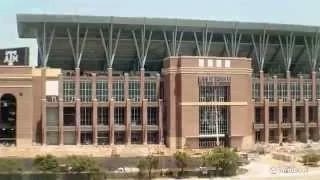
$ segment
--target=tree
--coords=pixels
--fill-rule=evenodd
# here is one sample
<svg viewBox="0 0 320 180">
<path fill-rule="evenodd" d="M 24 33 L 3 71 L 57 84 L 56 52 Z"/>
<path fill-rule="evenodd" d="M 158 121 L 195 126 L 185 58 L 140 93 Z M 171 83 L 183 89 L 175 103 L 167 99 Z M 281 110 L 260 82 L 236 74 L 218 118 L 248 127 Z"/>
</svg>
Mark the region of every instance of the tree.
<svg viewBox="0 0 320 180">
<path fill-rule="evenodd" d="M 33 166 L 37 169 L 41 171 L 48 172 L 52 172 L 58 170 L 58 166 L 59 166 L 57 158 L 54 156 L 49 154 L 45 156 L 36 156 L 35 160 L 33 162 Z"/>
<path fill-rule="evenodd" d="M 66 167 L 68 171 L 75 172 L 90 172 L 88 173 L 94 172 L 98 172 L 100 171 L 99 166 L 97 162 L 91 158 L 87 156 L 68 156 L 65 161 Z"/>
<path fill-rule="evenodd" d="M 152 155 L 150 155 L 144 158 L 139 160 L 137 167 L 139 168 L 139 174 L 143 176 L 145 171 L 147 170 L 148 174 L 148 178 L 151 179 L 152 177 L 152 169 L 154 169 L 158 168 L 159 162 L 159 158 Z"/>
<path fill-rule="evenodd" d="M 240 158 L 238 154 L 231 149 L 229 148 L 218 148 L 214 149 L 209 152 L 202 157 L 204 166 L 211 167 L 215 168 L 218 175 L 227 176 L 231 176 L 236 174 L 238 167 L 238 163 L 240 160 Z"/>
<path fill-rule="evenodd" d="M 180 169 L 180 175 L 183 175 L 184 174 L 184 170 L 187 166 L 187 163 L 190 157 L 189 156 L 186 152 L 183 152 L 179 151 L 177 152 L 172 156 L 174 157 L 176 166 Z"/>
</svg>

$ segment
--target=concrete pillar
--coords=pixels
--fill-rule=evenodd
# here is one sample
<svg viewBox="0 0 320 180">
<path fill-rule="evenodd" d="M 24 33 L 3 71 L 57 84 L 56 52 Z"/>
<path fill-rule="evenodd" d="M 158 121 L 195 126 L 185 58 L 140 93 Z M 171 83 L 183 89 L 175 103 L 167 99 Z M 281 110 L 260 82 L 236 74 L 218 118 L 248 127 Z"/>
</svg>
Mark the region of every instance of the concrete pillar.
<svg viewBox="0 0 320 180">
<path fill-rule="evenodd" d="M 132 100 L 128 99 L 126 101 L 126 142 L 127 144 L 131 144 L 131 101 Z"/>
<path fill-rule="evenodd" d="M 259 74 L 260 82 L 260 102 L 263 103 L 264 99 L 264 73 L 262 70 L 258 73 L 261 73 Z"/>
<path fill-rule="evenodd" d="M 158 118 L 159 134 L 159 144 L 162 145 L 163 145 L 163 101 L 164 100 L 160 99 L 158 101 Z"/>
<path fill-rule="evenodd" d="M 42 115 L 41 119 L 42 133 L 42 145 L 46 145 L 47 143 L 47 128 L 46 105 L 46 70 L 47 69 L 43 68 L 41 70 L 41 86 L 42 84 L 41 93 L 41 107 Z"/>
<path fill-rule="evenodd" d="M 305 132 L 306 140 L 310 139 L 309 138 L 309 123 L 308 125 L 309 121 L 309 106 L 308 101 L 306 98 L 304 101 L 304 122 Z"/>
<path fill-rule="evenodd" d="M 140 71 L 140 100 L 141 102 L 144 101 L 145 97 L 144 99 L 145 84 L 145 72 L 144 68 L 141 68 Z"/>
<path fill-rule="evenodd" d="M 292 102 L 291 109 L 292 127 L 292 141 L 295 142 L 296 140 L 296 101 L 297 100 L 293 99 L 290 101 Z"/>
<path fill-rule="evenodd" d="M 278 83 L 278 79 L 277 76 L 273 76 L 274 86 L 274 102 L 277 102 L 278 96 L 278 85 L 277 87 Z"/>
<path fill-rule="evenodd" d="M 76 144 L 79 145 L 81 141 L 81 137 L 80 120 L 81 117 L 80 112 L 81 103 L 80 98 L 80 68 L 76 68 L 75 71 L 76 71 L 75 84 L 75 92 L 76 108 Z"/>
<path fill-rule="evenodd" d="M 283 141 L 283 134 L 282 130 L 283 114 L 283 103 L 282 99 L 279 99 L 278 102 L 278 134 L 279 140 L 278 138 L 279 143 L 282 143 Z"/>
<path fill-rule="evenodd" d="M 148 130 L 147 125 L 148 127 L 147 120 L 147 105 L 148 107 L 147 99 L 143 99 L 142 104 L 142 118 L 143 116 L 142 121 L 143 137 L 143 144 L 147 144 L 147 134 Z"/>
<path fill-rule="evenodd" d="M 264 125 L 265 134 L 264 132 L 265 138 L 265 143 L 269 143 L 269 100 L 267 99 L 265 99 L 264 108 L 264 124 L 265 126 Z"/>
<path fill-rule="evenodd" d="M 109 131 L 110 145 L 114 145 L 114 100 L 112 98 L 108 101 L 110 101 L 109 106 Z"/>
<path fill-rule="evenodd" d="M 300 94 L 300 100 L 298 101 L 303 102 L 304 98 L 303 91 L 303 76 L 301 75 L 299 75 L 299 80 Z"/>
<path fill-rule="evenodd" d="M 129 97 L 129 93 L 128 95 L 129 91 L 128 93 L 129 85 L 129 77 L 128 73 L 125 73 L 124 76 L 124 96 L 125 102 Z"/>
<path fill-rule="evenodd" d="M 315 104 L 317 98 L 316 95 L 317 87 L 316 89 L 317 85 L 316 72 L 314 71 L 312 71 L 312 100 Z"/>
<path fill-rule="evenodd" d="M 158 100 L 160 97 L 160 86 L 161 78 L 159 73 L 157 73 L 156 76 L 156 99 Z"/>
<path fill-rule="evenodd" d="M 63 122 L 64 116 L 64 103 L 62 98 L 60 98 L 59 101 L 59 139 L 60 137 L 59 142 L 59 144 L 62 145 L 64 144 L 64 120 Z"/>
<path fill-rule="evenodd" d="M 287 87 L 286 85 L 287 91 L 287 98 L 286 102 L 291 99 L 291 88 L 290 84 L 291 78 L 291 72 L 290 71 L 286 71 L 286 81 Z"/>
<path fill-rule="evenodd" d="M 64 90 L 63 87 L 63 83 L 64 79 L 63 78 L 63 74 L 59 74 L 59 144 L 62 145 L 64 144 L 64 99 L 63 94 Z"/>
<path fill-rule="evenodd" d="M 111 101 L 112 95 L 113 97 L 112 92 L 112 68 L 108 68 L 108 101 Z"/>
<path fill-rule="evenodd" d="M 46 145 L 47 143 L 47 125 L 46 110 L 46 99 L 42 99 L 42 122 L 41 120 L 42 124 L 42 145 Z"/>
<path fill-rule="evenodd" d="M 317 99 L 317 135 L 319 139 L 320 137 L 320 99 Z"/>
<path fill-rule="evenodd" d="M 97 143 L 98 126 L 97 128 L 98 121 L 97 123 L 98 109 L 98 103 L 96 98 L 94 98 L 93 101 L 92 119 L 93 121 L 92 126 L 93 124 L 92 128 L 93 136 L 93 144 L 96 145 L 97 145 L 98 141 Z"/>
</svg>

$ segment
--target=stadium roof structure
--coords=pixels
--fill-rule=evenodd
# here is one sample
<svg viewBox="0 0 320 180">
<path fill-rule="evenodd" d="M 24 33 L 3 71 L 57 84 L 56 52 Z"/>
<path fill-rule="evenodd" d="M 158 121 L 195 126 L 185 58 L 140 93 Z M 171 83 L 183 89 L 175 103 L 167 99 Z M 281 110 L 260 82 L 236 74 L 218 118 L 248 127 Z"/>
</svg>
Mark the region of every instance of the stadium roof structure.
<svg viewBox="0 0 320 180">
<path fill-rule="evenodd" d="M 59 15 L 46 15 L 18 14 L 17 18 L 19 38 L 37 38 L 39 50 L 39 65 L 54 67 L 60 67 L 64 69 L 73 69 L 77 67 L 89 70 L 104 70 L 108 67 L 123 71 L 134 70 L 141 68 L 152 71 L 160 71 L 163 58 L 170 56 L 187 55 L 208 56 L 231 56 L 248 57 L 253 59 L 253 66 L 255 71 L 263 70 L 270 73 L 278 73 L 287 71 L 307 73 L 318 68 L 318 60 L 320 45 L 319 26 L 292 25 L 264 23 L 234 22 L 203 20 L 174 19 L 160 18 L 97 16 Z"/>
</svg>

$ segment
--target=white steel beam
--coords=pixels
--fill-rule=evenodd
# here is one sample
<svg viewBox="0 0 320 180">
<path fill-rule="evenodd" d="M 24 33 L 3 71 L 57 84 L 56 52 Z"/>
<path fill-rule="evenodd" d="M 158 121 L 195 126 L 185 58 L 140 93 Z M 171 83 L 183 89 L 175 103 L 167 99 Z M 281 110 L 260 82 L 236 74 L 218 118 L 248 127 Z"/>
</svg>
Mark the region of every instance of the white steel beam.
<svg viewBox="0 0 320 180">
<path fill-rule="evenodd" d="M 287 71 L 289 71 L 292 63 L 293 53 L 294 53 L 295 41 L 295 37 L 291 31 L 290 35 L 285 37 L 285 45 L 282 41 L 282 39 L 280 35 L 278 37 L 281 50 L 281 52 L 283 60 L 286 70 Z"/>
<path fill-rule="evenodd" d="M 148 53 L 149 48 L 150 46 L 152 34 L 152 30 L 149 31 L 148 39 L 146 39 L 146 29 L 145 24 L 142 29 L 141 27 L 141 40 L 139 44 L 138 42 L 135 30 L 132 30 L 132 33 L 134 42 L 136 49 L 137 56 L 139 60 L 139 62 L 140 68 L 144 68 Z"/>
<path fill-rule="evenodd" d="M 40 57 L 41 63 L 42 66 L 45 67 L 47 66 L 48 59 L 50 54 L 53 41 L 55 33 L 55 29 L 54 28 L 52 29 L 50 34 L 48 46 L 47 45 L 47 32 L 46 23 L 43 23 L 42 36 L 43 37 L 40 37 L 40 33 L 38 30 L 36 33 L 38 49 Z"/>
<path fill-rule="evenodd" d="M 315 35 L 315 36 L 309 38 L 309 40 L 305 35 L 304 39 L 306 48 L 306 52 L 308 56 L 308 60 L 310 65 L 311 70 L 315 71 L 316 66 L 319 55 L 320 41 L 319 33 L 317 32 Z"/>
<path fill-rule="evenodd" d="M 267 35 L 265 29 L 263 35 L 259 35 L 259 41 L 260 42 L 256 43 L 254 35 L 251 35 L 253 47 L 255 54 L 255 55 L 260 72 L 261 71 L 263 70 L 265 62 L 265 58 L 267 53 L 269 41 L 269 35 Z"/>
</svg>

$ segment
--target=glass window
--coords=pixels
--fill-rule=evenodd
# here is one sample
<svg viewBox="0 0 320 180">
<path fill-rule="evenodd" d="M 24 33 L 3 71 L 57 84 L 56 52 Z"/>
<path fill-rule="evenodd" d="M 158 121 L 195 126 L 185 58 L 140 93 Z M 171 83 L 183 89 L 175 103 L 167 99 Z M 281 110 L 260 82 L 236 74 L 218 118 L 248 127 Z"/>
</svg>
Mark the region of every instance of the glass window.
<svg viewBox="0 0 320 180">
<path fill-rule="evenodd" d="M 115 101 L 124 101 L 124 84 L 122 80 L 115 80 L 113 81 L 112 94 Z"/>
<path fill-rule="evenodd" d="M 137 102 L 140 101 L 140 81 L 138 80 L 130 80 L 128 84 L 128 88 L 129 100 L 130 98 L 133 102 Z"/>
<path fill-rule="evenodd" d="M 109 111 L 107 107 L 98 107 L 98 125 L 108 125 L 109 119 Z"/>
<path fill-rule="evenodd" d="M 132 107 L 131 110 L 131 124 L 134 125 L 141 125 L 141 108 L 139 107 Z"/>
<path fill-rule="evenodd" d="M 157 108 L 155 107 L 148 107 L 147 110 L 147 119 L 148 117 L 147 122 L 147 124 L 150 125 L 157 125 L 157 117 L 158 113 L 157 112 Z"/>
<path fill-rule="evenodd" d="M 80 100 L 83 102 L 90 102 L 92 99 L 92 84 L 91 80 L 81 80 L 80 83 Z"/>
<path fill-rule="evenodd" d="M 100 101 L 104 102 L 108 101 L 108 85 L 107 80 L 97 80 L 96 83 L 96 97 L 98 101 Z"/>
<path fill-rule="evenodd" d="M 73 80 L 71 79 L 64 79 L 63 86 L 63 96 L 64 102 L 72 102 L 74 101 L 75 91 L 75 84 Z"/>
<path fill-rule="evenodd" d="M 149 80 L 145 82 L 145 98 L 148 99 L 149 102 L 152 102 L 157 101 L 156 84 L 156 82 L 151 80 Z"/>
<path fill-rule="evenodd" d="M 81 119 L 80 122 L 81 125 L 92 125 L 92 108 L 88 107 L 81 107 L 80 110 Z"/>
<path fill-rule="evenodd" d="M 124 111 L 125 113 L 125 108 L 121 107 L 115 107 L 114 110 L 114 123 L 117 125 L 124 125 L 125 123 L 125 116 Z"/>
</svg>

